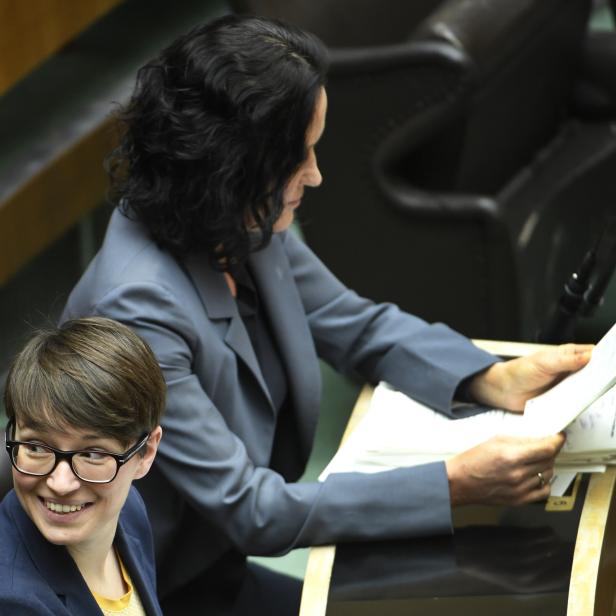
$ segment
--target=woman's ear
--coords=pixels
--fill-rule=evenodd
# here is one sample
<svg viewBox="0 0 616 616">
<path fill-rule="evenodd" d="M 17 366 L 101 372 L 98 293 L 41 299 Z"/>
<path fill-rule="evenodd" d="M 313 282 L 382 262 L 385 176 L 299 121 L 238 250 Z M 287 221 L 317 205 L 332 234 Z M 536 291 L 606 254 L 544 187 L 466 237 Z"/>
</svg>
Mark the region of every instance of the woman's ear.
<svg viewBox="0 0 616 616">
<path fill-rule="evenodd" d="M 145 449 L 145 453 L 143 456 L 139 456 L 139 465 L 135 475 L 134 479 L 139 479 L 145 476 L 148 472 L 155 458 L 159 443 L 162 437 L 162 429 L 159 424 L 150 434 Z"/>
</svg>

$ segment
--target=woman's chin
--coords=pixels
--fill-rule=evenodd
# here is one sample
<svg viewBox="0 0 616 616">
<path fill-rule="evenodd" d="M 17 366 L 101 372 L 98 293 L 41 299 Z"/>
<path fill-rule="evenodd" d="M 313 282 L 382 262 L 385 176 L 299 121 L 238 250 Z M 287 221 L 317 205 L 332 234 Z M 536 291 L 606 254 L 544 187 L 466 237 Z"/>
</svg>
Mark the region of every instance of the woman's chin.
<svg viewBox="0 0 616 616">
<path fill-rule="evenodd" d="M 296 207 L 286 206 L 281 215 L 276 222 L 273 227 L 273 232 L 281 232 L 286 230 L 290 227 L 294 220 L 294 212 L 299 203 L 298 201 Z"/>
</svg>

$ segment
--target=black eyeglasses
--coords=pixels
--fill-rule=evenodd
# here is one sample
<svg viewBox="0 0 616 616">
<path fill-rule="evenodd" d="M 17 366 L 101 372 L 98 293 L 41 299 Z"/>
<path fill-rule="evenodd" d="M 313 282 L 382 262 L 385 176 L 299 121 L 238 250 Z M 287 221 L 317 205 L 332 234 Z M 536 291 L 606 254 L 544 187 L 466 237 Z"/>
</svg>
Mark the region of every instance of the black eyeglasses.
<svg viewBox="0 0 616 616">
<path fill-rule="evenodd" d="M 109 483 L 115 479 L 121 466 L 127 462 L 144 447 L 150 435 L 147 431 L 142 435 L 134 446 L 120 454 L 97 450 L 85 450 L 63 451 L 38 442 L 24 441 L 17 441 L 10 438 L 11 432 L 14 426 L 14 422 L 12 418 L 7 425 L 5 433 L 6 449 L 13 467 L 22 474 L 41 477 L 51 474 L 62 460 L 66 460 L 77 477 L 86 482 L 100 484 Z"/>
</svg>

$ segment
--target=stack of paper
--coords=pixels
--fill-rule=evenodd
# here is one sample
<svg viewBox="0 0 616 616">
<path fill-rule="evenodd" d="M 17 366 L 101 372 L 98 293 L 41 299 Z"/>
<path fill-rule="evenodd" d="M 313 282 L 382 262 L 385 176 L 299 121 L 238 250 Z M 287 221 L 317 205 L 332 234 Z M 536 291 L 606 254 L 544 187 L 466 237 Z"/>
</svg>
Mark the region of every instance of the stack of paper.
<svg viewBox="0 0 616 616">
<path fill-rule="evenodd" d="M 585 368 L 567 378 L 547 392 L 528 402 L 523 415 L 496 410 L 460 420 L 451 420 L 383 384 L 376 387 L 368 412 L 357 428 L 321 475 L 321 480 L 333 472 L 376 472 L 400 466 L 410 466 L 437 460 L 445 460 L 498 434 L 505 435 L 539 437 L 565 430 L 568 439 L 557 459 L 556 479 L 552 486 L 552 495 L 561 495 L 577 472 L 603 471 L 606 464 L 616 463 L 616 375 L 616 325 L 594 349 L 592 359 Z"/>
</svg>

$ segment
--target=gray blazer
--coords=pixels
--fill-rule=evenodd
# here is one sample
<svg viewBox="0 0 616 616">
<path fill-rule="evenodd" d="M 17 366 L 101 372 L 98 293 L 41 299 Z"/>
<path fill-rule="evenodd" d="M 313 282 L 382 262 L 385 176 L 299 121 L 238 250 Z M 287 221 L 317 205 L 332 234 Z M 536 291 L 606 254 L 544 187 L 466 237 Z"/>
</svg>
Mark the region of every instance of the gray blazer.
<svg viewBox="0 0 616 616">
<path fill-rule="evenodd" d="M 261 302 L 268 312 L 288 380 L 293 436 L 281 475 L 268 468 L 278 419 L 245 327 L 222 274 L 212 269 L 204 255 L 195 255 L 181 263 L 155 245 L 140 224 L 114 212 L 102 248 L 70 296 L 62 320 L 97 313 L 128 324 L 151 345 L 164 372 L 168 388 L 167 408 L 163 421 L 164 434 L 153 470 L 138 486 L 146 502 L 154 530 L 161 596 L 188 581 L 231 550 L 250 555 L 283 553 L 295 547 L 355 540 L 394 538 L 452 532 L 447 476 L 442 463 L 369 475 L 351 473 L 332 476 L 322 483 L 298 483 L 313 444 L 321 391 L 319 356 L 337 369 L 373 382 L 384 380 L 444 413 L 449 413 L 453 395 L 460 381 L 492 364 L 496 358 L 477 349 L 468 340 L 441 324 L 429 325 L 389 304 L 376 305 L 344 287 L 293 233 L 275 234 L 269 246 L 249 258 Z"/>
</svg>

